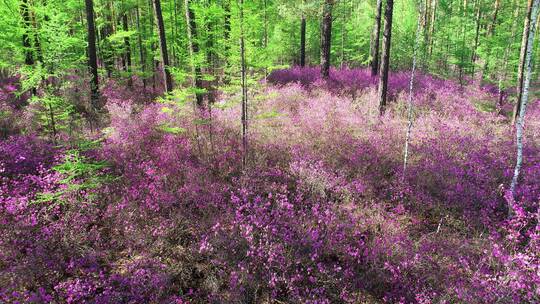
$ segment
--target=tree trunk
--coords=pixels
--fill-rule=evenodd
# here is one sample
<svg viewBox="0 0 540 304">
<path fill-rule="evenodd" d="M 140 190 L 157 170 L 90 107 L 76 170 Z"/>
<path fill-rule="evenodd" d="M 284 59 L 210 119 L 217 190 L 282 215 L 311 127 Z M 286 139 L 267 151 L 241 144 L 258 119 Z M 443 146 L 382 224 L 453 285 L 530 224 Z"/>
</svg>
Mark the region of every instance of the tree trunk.
<svg viewBox="0 0 540 304">
<path fill-rule="evenodd" d="M 300 35 L 300 65 L 301 67 L 305 67 L 306 52 L 306 18 L 303 12 L 302 14 L 301 20 Z"/>
<path fill-rule="evenodd" d="M 500 8 L 500 0 L 495 0 L 494 6 L 494 10 L 491 23 L 488 26 L 486 37 L 488 38 L 492 37 L 494 33 L 497 20 L 498 13 Z M 491 48 L 487 48 L 487 54 L 486 59 L 483 65 L 482 70 L 481 80 L 483 80 L 488 68 L 489 62 L 489 58 L 491 54 Z"/>
<path fill-rule="evenodd" d="M 93 0 L 85 0 L 87 23 L 87 28 L 88 50 L 88 65 L 91 75 L 91 101 L 92 111 L 96 111 L 99 110 L 99 98 L 98 75 L 97 59 L 96 46 L 96 40 L 94 19 L 93 4 Z"/>
<path fill-rule="evenodd" d="M 525 64 L 526 72 L 525 79 L 523 83 L 523 89 L 520 102 L 521 106 L 519 107 L 520 113 L 517 123 L 516 133 L 517 145 L 517 157 L 516 164 L 510 190 L 513 198 L 515 198 L 515 190 L 517 185 L 523 158 L 523 134 L 526 110 L 528 99 L 529 88 L 532 71 L 532 59 L 533 45 L 536 28 L 535 26 L 528 26 L 527 47 L 525 54 Z M 534 24 L 537 22 L 539 6 L 540 6 L 540 0 L 534 0 L 534 4 L 532 6 L 532 14 L 528 16 L 530 24 L 532 18 Z M 509 215 L 512 216 L 514 212 L 513 208 L 510 204 L 509 209 Z"/>
<path fill-rule="evenodd" d="M 28 0 L 22 0 L 20 7 L 21 14 L 23 22 L 23 27 L 24 29 L 22 38 L 25 56 L 25 65 L 34 65 L 34 59 L 30 37 L 32 24 L 30 16 L 28 4 Z"/>
<path fill-rule="evenodd" d="M 458 65 L 459 71 L 459 79 L 460 87 L 462 88 L 464 84 L 464 73 L 465 63 L 466 33 L 466 28 L 467 22 L 466 24 L 467 10 L 467 0 L 464 0 L 463 3 L 462 9 L 461 30 L 461 34 L 462 38 L 461 42 L 460 61 Z"/>
<path fill-rule="evenodd" d="M 420 44 L 420 36 L 421 24 L 422 8 L 420 8 L 420 12 L 417 23 L 417 27 L 415 37 L 415 43 L 413 51 L 413 60 L 410 81 L 409 86 L 408 109 L 407 118 L 408 116 L 408 121 L 406 133 L 406 138 L 404 150 L 403 174 L 403 178 L 405 178 L 406 171 L 408 162 L 409 150 L 409 146 L 411 134 L 413 123 L 413 101 L 412 103 L 413 96 L 414 80 L 415 76 L 416 66 L 418 47 Z"/>
<path fill-rule="evenodd" d="M 508 60 L 510 53 L 516 34 L 517 21 L 518 19 L 520 8 L 518 4 L 517 6 L 519 0 L 514 0 L 513 4 L 515 8 L 513 18 L 511 29 L 511 37 L 509 42 L 506 46 L 503 61 L 502 69 L 499 75 L 498 83 L 499 99 L 498 103 L 497 114 L 501 114 L 503 105 L 503 81 L 506 81 L 508 71 L 507 70 L 508 64 Z"/>
<path fill-rule="evenodd" d="M 340 67 L 342 70 L 345 60 L 345 32 L 346 16 L 344 10 L 342 14 L 341 33 L 341 41 L 340 60 Z"/>
<path fill-rule="evenodd" d="M 178 64 L 178 60 L 176 52 L 175 42 L 177 41 L 176 37 L 177 27 L 176 5 L 176 1 L 174 0 L 172 1 L 171 1 L 169 6 L 170 14 L 171 31 L 172 35 L 172 42 L 170 46 L 172 54 L 171 62 L 171 66 L 175 66 Z"/>
<path fill-rule="evenodd" d="M 231 16 L 230 5 L 230 0 L 226 0 L 225 2 L 224 0 L 224 37 L 226 41 L 229 39 L 231 30 L 231 25 L 230 20 Z"/>
<path fill-rule="evenodd" d="M 243 11 L 244 1 L 240 0 L 240 35 L 241 69 L 241 74 L 242 96 L 242 111 L 241 115 L 242 131 L 242 144 L 243 150 L 242 165 L 245 170 L 247 164 L 248 144 L 248 140 L 247 136 L 248 132 L 248 121 L 247 94 L 246 71 L 245 49 L 244 26 L 244 9 Z"/>
<path fill-rule="evenodd" d="M 428 36 L 428 58 L 430 58 L 432 54 L 433 50 L 434 41 L 433 37 L 435 26 L 436 19 L 437 5 L 437 0 L 433 0 L 431 6 L 431 15 L 430 26 Z"/>
<path fill-rule="evenodd" d="M 533 0 L 528 0 L 527 11 L 526 16 L 524 22 L 524 27 L 521 46 L 520 53 L 520 57 L 518 69 L 517 86 L 517 96 L 512 117 L 512 125 L 516 125 L 515 124 L 519 117 L 521 112 L 521 103 L 523 92 L 524 72 L 526 55 L 526 51 L 528 46 L 531 24 L 532 4 Z"/>
<path fill-rule="evenodd" d="M 224 47 L 223 62 L 225 67 L 224 71 L 221 76 L 221 81 L 226 84 L 230 83 L 230 77 L 226 71 L 229 65 L 230 44 L 229 39 L 230 39 L 231 25 L 231 15 L 230 0 L 224 0 L 222 6 L 223 6 L 224 14 L 223 36 L 224 40 Z"/>
<path fill-rule="evenodd" d="M 146 82 L 145 69 L 146 65 L 145 54 L 142 42 L 142 35 L 141 30 L 142 30 L 141 26 L 140 19 L 139 7 L 137 5 L 136 10 L 136 19 L 138 38 L 138 43 L 140 60 L 141 70 L 143 75 L 142 76 L 143 87 L 146 88 Z"/>
<path fill-rule="evenodd" d="M 472 69 L 471 74 L 474 79 L 475 70 L 475 66 L 477 58 L 476 54 L 478 46 L 481 21 L 482 14 L 481 5 L 481 1 L 477 1 L 476 4 L 477 7 L 475 23 L 476 24 L 475 31 L 475 38 L 471 57 Z"/>
<path fill-rule="evenodd" d="M 379 57 L 380 35 L 381 22 L 382 6 L 382 0 L 377 0 L 377 4 L 375 20 L 371 38 L 371 60 L 370 64 L 371 68 L 371 75 L 374 76 L 378 74 L 379 70 Z"/>
<path fill-rule="evenodd" d="M 124 55 L 125 59 L 124 69 L 125 71 L 129 71 L 131 67 L 132 62 L 131 61 L 131 51 L 130 42 L 128 37 L 125 37 L 124 39 L 125 51 Z M 128 18 L 128 13 L 124 11 L 122 18 L 123 31 L 125 31 L 125 32 L 129 31 Z"/>
<path fill-rule="evenodd" d="M 268 5 L 267 0 L 263 0 L 264 8 L 264 19 L 263 26 L 264 24 L 263 31 L 263 46 L 266 52 L 268 48 L 268 9 Z M 266 64 L 265 63 L 264 70 L 265 76 L 265 80 L 267 79 L 268 75 L 268 68 Z"/>
<path fill-rule="evenodd" d="M 332 11 L 334 0 L 325 0 L 323 7 L 323 16 L 321 30 L 321 74 L 324 79 L 329 78 L 330 68 L 331 42 L 332 24 Z"/>
<path fill-rule="evenodd" d="M 199 107 L 203 107 L 203 96 L 200 92 L 203 90 L 202 85 L 202 79 L 201 70 L 200 66 L 196 62 L 196 58 L 199 52 L 199 46 L 197 40 L 197 29 L 196 25 L 194 12 L 191 10 L 190 5 L 191 0 L 185 0 L 185 8 L 187 28 L 187 33 L 188 43 L 191 59 L 192 75 L 193 81 L 193 85 L 196 90 L 196 102 Z"/>
<path fill-rule="evenodd" d="M 34 39 L 34 48 L 37 54 L 37 61 L 43 63 L 44 63 L 44 59 L 40 41 L 38 33 L 39 33 L 38 28 L 38 26 L 35 13 L 31 12 L 30 11 L 30 16 L 32 20 L 32 22 L 34 33 L 33 37 Z M 48 17 L 45 17 L 45 20 L 48 20 Z"/>
<path fill-rule="evenodd" d="M 168 92 L 172 91 L 172 80 L 171 75 L 169 69 L 169 62 L 165 31 L 162 13 L 160 0 L 152 0 L 154 9 L 154 13 L 156 22 L 158 29 L 160 49 L 162 64 L 164 80 L 165 91 Z"/>
<path fill-rule="evenodd" d="M 384 17 L 384 25 L 382 59 L 380 70 L 379 81 L 378 93 L 379 105 L 379 114 L 383 115 L 386 107 L 387 99 L 387 93 L 388 79 L 390 59 L 391 39 L 392 24 L 393 10 L 393 0 L 387 0 Z"/>
</svg>

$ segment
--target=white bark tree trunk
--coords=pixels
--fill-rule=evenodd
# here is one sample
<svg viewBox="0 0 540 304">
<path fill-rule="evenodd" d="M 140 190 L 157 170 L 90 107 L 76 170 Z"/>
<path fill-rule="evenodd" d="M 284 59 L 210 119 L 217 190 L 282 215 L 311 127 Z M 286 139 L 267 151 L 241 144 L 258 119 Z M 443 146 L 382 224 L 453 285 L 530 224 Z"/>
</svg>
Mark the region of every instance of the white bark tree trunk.
<svg viewBox="0 0 540 304">
<path fill-rule="evenodd" d="M 418 16 L 416 33 L 415 36 L 415 42 L 413 50 L 413 58 L 411 74 L 409 86 L 408 109 L 408 115 L 407 113 L 408 120 L 405 145 L 404 150 L 403 176 L 405 179 L 405 172 L 406 172 L 409 153 L 409 147 L 412 127 L 413 125 L 413 101 L 412 103 L 413 95 L 414 82 L 415 74 L 417 57 L 418 47 L 420 42 L 421 20 L 423 13 L 423 9 L 424 8 L 420 7 L 419 16 Z"/>
<path fill-rule="evenodd" d="M 513 177 L 510 189 L 512 195 L 515 199 L 515 192 L 523 160 L 523 138 L 525 118 L 526 111 L 528 100 L 529 89 L 532 69 L 532 62 L 533 44 L 536 28 L 534 25 L 529 28 L 529 33 L 525 61 L 526 73 L 520 103 L 521 104 L 519 116 L 516 128 L 517 148 L 517 159 Z M 533 24 L 537 23 L 540 0 L 534 0 L 531 19 Z M 509 215 L 512 216 L 514 212 L 513 207 L 509 205 Z"/>
</svg>

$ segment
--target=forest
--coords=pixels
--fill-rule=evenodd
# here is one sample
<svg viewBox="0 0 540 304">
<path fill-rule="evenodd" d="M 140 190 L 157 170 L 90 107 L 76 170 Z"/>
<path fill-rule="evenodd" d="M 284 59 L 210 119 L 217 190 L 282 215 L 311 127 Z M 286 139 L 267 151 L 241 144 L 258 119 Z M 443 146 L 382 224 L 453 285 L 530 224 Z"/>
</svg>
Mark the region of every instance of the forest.
<svg viewBox="0 0 540 304">
<path fill-rule="evenodd" d="M 315 304 L 348 303 L 488 304 L 540 303 L 540 83 L 539 0 L 0 0 L 0 303 L 177 303 Z"/>
</svg>

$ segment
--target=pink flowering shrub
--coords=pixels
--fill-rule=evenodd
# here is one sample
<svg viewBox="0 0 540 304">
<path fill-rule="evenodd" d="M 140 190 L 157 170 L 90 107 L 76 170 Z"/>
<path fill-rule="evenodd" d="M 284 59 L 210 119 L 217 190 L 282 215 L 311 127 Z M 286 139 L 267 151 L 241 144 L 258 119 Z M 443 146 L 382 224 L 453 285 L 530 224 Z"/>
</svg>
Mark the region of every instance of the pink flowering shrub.
<svg viewBox="0 0 540 304">
<path fill-rule="evenodd" d="M 408 168 L 404 173 L 402 160 L 406 120 L 407 72 L 392 75 L 393 101 L 384 117 L 378 117 L 373 79 L 363 70 L 332 71 L 330 82 L 320 82 L 316 68 L 296 70 L 274 72 L 268 79 L 277 85 L 264 88 L 250 96 L 248 165 L 243 169 L 238 98 L 232 95 L 204 113 L 194 112 L 191 106 L 149 103 L 112 85 L 105 90 L 111 126 L 102 130 L 100 144 L 90 149 L 62 150 L 34 137 L 14 137 L 0 141 L 0 302 L 71 303 L 491 303 L 536 303 L 540 300 L 538 204 L 540 195 L 540 142 L 534 135 L 540 132 L 538 103 L 531 104 L 523 169 L 516 202 L 505 195 L 514 164 L 513 134 L 502 116 L 491 110 L 498 100 L 490 92 L 423 75 L 418 80 L 414 98 L 414 123 Z M 508 203 L 515 205 L 516 217 L 506 217 Z"/>
<path fill-rule="evenodd" d="M 24 123 L 19 118 L 24 114 L 23 108 L 26 104 L 28 99 L 28 94 L 18 95 L 19 86 L 18 79 L 15 77 L 4 79 L 0 79 L 0 138 L 5 138 L 20 131 L 22 128 Z"/>
<path fill-rule="evenodd" d="M 378 83 L 378 77 L 373 77 L 369 68 L 345 68 L 341 69 L 331 68 L 330 75 L 327 80 L 323 80 L 321 76 L 319 67 L 303 67 L 296 66 L 289 69 L 274 70 L 267 78 L 268 82 L 275 85 L 281 86 L 292 83 L 299 83 L 304 89 L 321 88 L 338 95 L 355 96 L 370 88 L 376 87 Z M 439 91 L 458 91 L 460 87 L 457 83 L 439 78 L 432 75 L 417 72 L 415 78 L 415 95 L 426 94 Z M 401 71 L 399 72 L 391 72 L 389 77 L 388 92 L 389 99 L 394 100 L 400 92 L 408 92 L 410 80 L 410 71 Z M 491 90 L 484 90 L 489 94 L 496 94 Z"/>
</svg>

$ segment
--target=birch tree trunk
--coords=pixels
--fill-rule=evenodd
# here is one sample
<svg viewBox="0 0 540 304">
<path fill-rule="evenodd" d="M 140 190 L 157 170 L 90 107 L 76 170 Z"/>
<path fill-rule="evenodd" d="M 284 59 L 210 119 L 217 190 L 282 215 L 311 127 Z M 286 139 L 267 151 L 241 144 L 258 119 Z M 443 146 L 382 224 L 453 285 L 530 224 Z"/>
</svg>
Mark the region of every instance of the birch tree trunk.
<svg viewBox="0 0 540 304">
<path fill-rule="evenodd" d="M 417 27 L 415 37 L 415 43 L 413 51 L 413 59 L 409 87 L 408 108 L 407 115 L 408 121 L 406 133 L 406 138 L 404 150 L 403 174 L 403 178 L 405 178 L 406 171 L 408 162 L 410 140 L 413 123 L 413 101 L 412 103 L 413 96 L 414 82 L 416 66 L 417 57 L 418 49 L 420 43 L 421 19 L 422 13 L 422 9 L 420 6 L 420 10 L 417 23 Z"/>
<path fill-rule="evenodd" d="M 516 128 L 516 135 L 517 153 L 516 164 L 510 190 L 510 191 L 514 199 L 516 194 L 515 192 L 518 181 L 523 160 L 523 136 L 526 110 L 528 102 L 529 87 L 532 73 L 532 61 L 533 45 L 536 28 L 535 26 L 529 26 L 527 40 L 527 48 L 525 54 L 525 78 L 523 84 L 523 89 L 520 102 L 520 113 Z M 532 7 L 532 12 L 530 21 L 533 20 L 534 24 L 537 22 L 538 16 L 538 12 L 540 4 L 540 0 L 534 0 Z M 509 209 L 509 216 L 513 216 L 514 212 L 513 208 L 510 204 Z"/>
<path fill-rule="evenodd" d="M 524 27 L 520 52 L 520 59 L 518 68 L 517 87 L 517 97 L 512 117 L 512 125 L 516 125 L 515 124 L 519 117 L 521 112 L 521 103 L 523 91 L 524 73 L 526 57 L 526 51 L 528 46 L 531 24 L 532 4 L 533 0 L 528 0 L 527 12 L 525 18 L 524 23 Z"/>
</svg>

